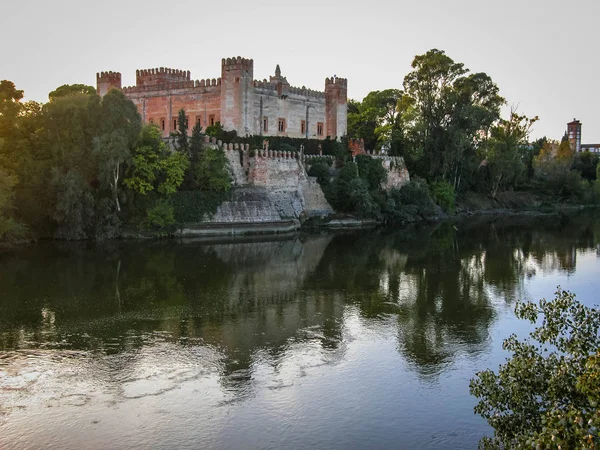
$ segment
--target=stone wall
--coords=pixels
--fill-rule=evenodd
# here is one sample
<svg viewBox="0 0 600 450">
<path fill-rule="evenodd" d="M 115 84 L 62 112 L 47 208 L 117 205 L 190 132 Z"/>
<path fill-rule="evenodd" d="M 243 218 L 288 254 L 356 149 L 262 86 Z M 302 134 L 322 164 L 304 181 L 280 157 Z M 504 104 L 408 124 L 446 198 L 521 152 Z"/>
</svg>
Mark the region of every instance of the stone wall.
<svg viewBox="0 0 600 450">
<path fill-rule="evenodd" d="M 384 156 L 372 156 L 373 158 L 380 159 L 384 168 L 387 170 L 388 174 L 387 182 L 381 187 L 388 191 L 393 188 L 398 188 L 410 182 L 410 176 L 408 170 L 402 157 Z"/>
<path fill-rule="evenodd" d="M 327 216 L 333 212 L 315 178 L 307 176 L 302 159 L 296 153 L 270 150 L 249 150 L 249 146 L 234 144 L 223 144 L 213 140 L 205 144 L 224 151 L 229 163 L 234 188 L 232 200 L 222 204 L 214 216 L 205 223 L 257 223 L 294 220 L 307 216 Z"/>
<path fill-rule="evenodd" d="M 314 92 L 297 93 L 292 92 L 283 98 L 279 96 L 277 90 L 268 83 L 260 83 L 255 87 L 254 100 L 254 134 L 262 134 L 266 136 L 285 136 L 299 138 L 307 137 L 315 139 L 326 137 L 323 129 L 323 135 L 318 134 L 318 123 L 326 124 L 326 110 L 325 99 L 322 93 Z M 285 119 L 285 132 L 278 132 L 279 119 Z M 264 119 L 267 119 L 267 130 L 264 130 Z M 306 130 L 302 133 L 302 122 L 305 123 Z"/>
<path fill-rule="evenodd" d="M 295 153 L 270 150 L 256 150 L 255 156 L 250 157 L 249 166 L 248 179 L 249 183 L 258 186 L 298 188 L 301 175 L 303 168 L 299 162 Z"/>
</svg>

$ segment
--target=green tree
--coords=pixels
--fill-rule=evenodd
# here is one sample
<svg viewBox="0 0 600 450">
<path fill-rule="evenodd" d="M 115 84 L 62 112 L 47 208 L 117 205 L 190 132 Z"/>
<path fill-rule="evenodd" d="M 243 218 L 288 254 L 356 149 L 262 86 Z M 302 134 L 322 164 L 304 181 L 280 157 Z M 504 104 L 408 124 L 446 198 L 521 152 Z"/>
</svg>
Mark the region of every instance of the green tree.
<svg viewBox="0 0 600 450">
<path fill-rule="evenodd" d="M 222 150 L 209 147 L 203 150 L 202 154 L 200 155 L 198 163 L 195 169 L 195 174 L 196 184 L 200 190 L 216 192 L 226 192 L 230 190 L 231 186 L 231 177 L 229 173 L 227 157 Z"/>
<path fill-rule="evenodd" d="M 117 131 L 103 135 L 94 139 L 94 153 L 99 162 L 99 177 L 102 184 L 108 186 L 112 192 L 115 205 L 117 212 L 121 212 L 118 193 L 118 189 L 122 165 L 131 159 L 131 154 L 126 140 L 122 134 Z"/>
<path fill-rule="evenodd" d="M 183 108 L 178 112 L 178 118 L 177 123 L 178 129 L 176 133 L 176 146 L 177 150 L 189 156 L 190 147 L 189 143 L 188 130 L 188 122 L 186 114 Z"/>
<path fill-rule="evenodd" d="M 134 151 L 130 176 L 123 181 L 129 188 L 140 194 L 145 195 L 151 191 L 155 191 L 165 196 L 176 192 L 183 181 L 184 175 L 189 163 L 187 156 L 177 152 L 170 152 L 162 139 L 162 133 L 158 127 L 152 124 L 143 126 L 137 146 Z"/>
<path fill-rule="evenodd" d="M 94 137 L 94 153 L 98 162 L 98 176 L 103 186 L 108 186 L 111 191 L 117 212 L 121 211 L 118 189 L 123 165 L 131 160 L 132 151 L 141 129 L 141 119 L 135 105 L 119 90 L 110 90 L 102 99 L 100 108 L 101 124 L 99 132 L 100 136 Z"/>
<path fill-rule="evenodd" d="M 17 90 L 13 82 L 6 80 L 2 80 L 0 83 L 0 138 L 6 138 L 12 133 L 22 106 L 20 102 L 24 95 L 23 90 Z"/>
<path fill-rule="evenodd" d="M 318 160 L 309 167 L 308 174 L 309 176 L 316 177 L 318 182 L 321 186 L 325 186 L 329 184 L 331 176 L 330 166 L 326 161 L 322 160 Z"/>
<path fill-rule="evenodd" d="M 480 448 L 522 449 L 531 448 L 596 449 L 600 443 L 600 408 L 600 311 L 583 305 L 575 300 L 575 295 L 559 288 L 552 301 L 541 300 L 538 305 L 530 302 L 518 304 L 515 310 L 517 317 L 538 325 L 527 340 L 521 341 L 514 335 L 505 340 L 503 348 L 513 353 L 505 364 L 501 365 L 497 373 L 490 370 L 479 372 L 470 384 L 471 394 L 480 399 L 474 411 L 483 416 L 494 429 L 494 437 L 481 440 Z"/>
<path fill-rule="evenodd" d="M 160 162 L 160 168 L 162 171 L 162 180 L 157 189 L 159 193 L 167 196 L 176 192 L 183 182 L 184 181 L 185 173 L 189 166 L 189 161 L 188 156 L 182 153 L 175 152 L 164 156 Z"/>
<path fill-rule="evenodd" d="M 557 157 L 557 159 L 571 162 L 574 156 L 574 153 L 568 140 L 569 139 L 563 139 L 560 144 L 558 148 Z"/>
<path fill-rule="evenodd" d="M 14 189 L 17 184 L 17 177 L 0 168 L 0 242 L 17 240 L 25 236 L 25 229 L 13 216 L 15 191 Z"/>
<path fill-rule="evenodd" d="M 95 202 L 92 192 L 89 185 L 83 177 L 81 173 L 74 169 L 64 172 L 56 168 L 52 172 L 52 183 L 57 195 L 56 206 L 53 214 L 53 218 L 56 222 L 58 226 L 54 236 L 59 239 L 74 240 L 79 240 L 86 239 L 93 235 Z"/>
<path fill-rule="evenodd" d="M 402 91 L 395 89 L 388 89 L 381 91 L 372 91 L 364 98 L 362 102 L 358 102 L 351 100 L 348 105 L 348 137 L 359 139 L 364 139 L 366 148 L 370 150 L 378 150 L 384 145 L 391 145 L 394 137 L 396 143 L 399 142 L 398 138 L 402 135 L 400 117 L 398 105 L 402 97 Z"/>
<path fill-rule="evenodd" d="M 383 166 L 381 160 L 367 155 L 357 155 L 355 159 L 358 169 L 359 176 L 367 182 L 368 189 L 375 191 L 379 190 L 383 184 L 387 181 L 387 172 Z"/>
<path fill-rule="evenodd" d="M 71 85 L 65 84 L 50 92 L 49 95 L 49 100 L 51 101 L 57 98 L 62 97 L 73 95 L 92 95 L 96 94 L 96 90 L 94 87 L 82 84 L 73 84 Z"/>
<path fill-rule="evenodd" d="M 571 168 L 581 173 L 582 177 L 591 182 L 597 180 L 596 172 L 596 168 L 600 160 L 600 155 L 596 153 L 592 153 L 588 151 L 575 154 L 573 164 Z"/>
<path fill-rule="evenodd" d="M 484 150 L 483 155 L 486 165 L 481 165 L 480 169 L 486 169 L 490 177 L 488 189 L 494 198 L 498 190 L 516 186 L 526 175 L 525 155 L 529 134 L 533 125 L 539 117 L 530 118 L 517 114 L 513 109 L 508 120 L 500 119 L 496 125 L 492 126 L 488 142 L 482 147 Z"/>
<path fill-rule="evenodd" d="M 498 87 L 486 73 L 476 73 L 470 74 L 463 64 L 455 62 L 442 51 L 434 49 L 423 55 L 416 56 L 412 64 L 413 69 L 404 79 L 404 94 L 401 110 L 406 111 L 404 120 L 408 136 L 414 149 L 414 158 L 409 161 L 409 168 L 418 175 L 430 180 L 442 179 L 453 185 L 455 189 L 469 186 L 474 169 L 478 165 L 476 150 L 488 134 L 490 126 L 499 118 L 500 108 L 505 101 L 499 94 Z"/>
<path fill-rule="evenodd" d="M 348 162 L 340 169 L 338 174 L 334 181 L 325 191 L 327 199 L 335 210 L 346 212 L 352 212 L 353 208 L 353 203 L 350 198 L 350 194 L 352 189 L 352 181 L 358 178 L 358 168 L 355 162 Z"/>
</svg>

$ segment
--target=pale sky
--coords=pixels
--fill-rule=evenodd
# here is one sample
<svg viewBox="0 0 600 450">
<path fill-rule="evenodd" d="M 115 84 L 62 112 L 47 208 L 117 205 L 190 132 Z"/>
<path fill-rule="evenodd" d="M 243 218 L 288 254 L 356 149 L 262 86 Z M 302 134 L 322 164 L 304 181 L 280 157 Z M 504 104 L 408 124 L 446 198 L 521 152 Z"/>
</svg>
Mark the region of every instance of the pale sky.
<svg viewBox="0 0 600 450">
<path fill-rule="evenodd" d="M 135 85 L 135 69 L 162 67 L 190 70 L 193 79 L 220 77 L 220 58 L 238 56 L 254 59 L 255 79 L 269 78 L 278 63 L 291 85 L 324 90 L 324 78 L 335 75 L 348 78 L 348 97 L 360 100 L 373 89 L 400 88 L 414 56 L 433 48 L 445 50 L 448 55 L 472 70 L 487 72 L 500 87 L 501 94 L 523 114 L 541 117 L 532 135 L 560 139 L 572 118 L 582 120 L 582 143 L 600 143 L 600 0 L 508 0 L 491 2 L 486 0 L 345 0 L 305 0 L 300 2 L 255 0 L 198 1 L 60 0 L 4 1 L 0 18 L 0 79 L 12 80 L 31 100 L 46 101 L 48 92 L 63 84 L 81 83 L 95 86 L 95 72 L 111 70 L 121 72 L 124 86 Z"/>
</svg>

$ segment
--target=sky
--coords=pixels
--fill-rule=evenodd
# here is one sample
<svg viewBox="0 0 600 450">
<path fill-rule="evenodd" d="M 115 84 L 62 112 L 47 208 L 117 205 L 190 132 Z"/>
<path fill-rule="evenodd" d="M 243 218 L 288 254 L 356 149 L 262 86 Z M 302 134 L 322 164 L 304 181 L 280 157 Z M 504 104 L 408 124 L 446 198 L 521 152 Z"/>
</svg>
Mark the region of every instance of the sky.
<svg viewBox="0 0 600 450">
<path fill-rule="evenodd" d="M 324 78 L 334 76 L 348 78 L 348 96 L 359 101 L 371 91 L 402 87 L 403 78 L 410 71 L 413 57 L 435 47 L 474 72 L 485 72 L 493 78 L 509 105 L 517 107 L 519 113 L 539 117 L 531 137 L 562 138 L 568 122 L 575 118 L 582 121 L 582 143 L 600 143 L 600 0 L 508 0 L 492 2 L 488 0 L 344 0 L 305 0 L 301 2 L 254 0 L 197 1 L 61 0 L 7 1 L 0 16 L 0 79 L 8 79 L 25 92 L 26 99 L 45 102 L 50 91 L 63 84 L 81 83 L 95 86 L 95 72 L 111 70 L 121 72 L 124 86 L 135 85 L 135 69 L 166 67 L 190 70 L 192 79 L 219 78 L 221 58 L 239 56 L 253 59 L 255 79 L 269 78 L 278 63 L 291 85 L 324 90 Z"/>
</svg>

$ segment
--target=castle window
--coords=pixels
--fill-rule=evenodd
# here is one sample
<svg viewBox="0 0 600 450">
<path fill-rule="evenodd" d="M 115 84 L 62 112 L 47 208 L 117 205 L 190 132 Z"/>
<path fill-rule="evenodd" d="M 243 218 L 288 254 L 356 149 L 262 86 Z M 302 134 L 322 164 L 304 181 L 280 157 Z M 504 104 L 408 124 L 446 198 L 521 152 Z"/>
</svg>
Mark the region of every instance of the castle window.
<svg viewBox="0 0 600 450">
<path fill-rule="evenodd" d="M 266 132 L 268 131 L 268 119 L 269 118 L 265 117 L 263 119 L 263 131 Z"/>
<path fill-rule="evenodd" d="M 201 116 L 196 116 L 196 124 L 197 126 L 201 126 Z"/>
<path fill-rule="evenodd" d="M 306 123 L 303 119 L 301 122 L 301 134 L 303 134 L 304 135 L 306 131 Z"/>
<path fill-rule="evenodd" d="M 210 115 L 209 118 L 209 122 L 210 126 L 214 126 L 215 124 L 215 117 L 214 115 Z"/>
<path fill-rule="evenodd" d="M 319 136 L 323 136 L 323 123 L 319 122 L 318 124 L 317 122 L 317 135 Z"/>
<path fill-rule="evenodd" d="M 177 119 L 175 119 L 177 118 L 173 119 L 173 130 L 177 130 Z"/>
<path fill-rule="evenodd" d="M 285 119 L 281 118 L 280 118 L 278 122 L 278 128 L 279 132 L 285 132 L 286 128 L 286 126 Z"/>
<path fill-rule="evenodd" d="M 163 132 L 165 129 L 165 119 L 161 119 L 161 128 Z"/>
</svg>

